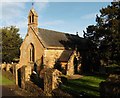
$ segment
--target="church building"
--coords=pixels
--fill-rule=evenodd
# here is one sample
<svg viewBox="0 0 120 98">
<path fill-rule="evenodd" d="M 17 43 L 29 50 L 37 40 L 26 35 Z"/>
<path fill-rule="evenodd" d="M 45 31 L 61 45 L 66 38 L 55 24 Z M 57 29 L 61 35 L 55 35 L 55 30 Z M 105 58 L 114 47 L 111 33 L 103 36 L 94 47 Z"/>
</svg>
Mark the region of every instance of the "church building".
<svg viewBox="0 0 120 98">
<path fill-rule="evenodd" d="M 20 55 L 19 68 L 25 65 L 26 66 L 32 66 L 32 68 L 31 70 L 36 72 L 36 73 L 40 74 L 40 71 L 45 68 L 55 68 L 61 71 L 63 74 L 70 75 L 76 74 L 80 68 L 81 64 L 81 55 L 77 48 L 80 44 L 78 43 L 84 38 L 79 37 L 77 33 L 76 35 L 51 30 L 40 28 L 38 26 L 38 15 L 33 7 L 32 9 L 31 7 L 28 17 L 28 30 L 24 40 L 20 48 Z"/>
</svg>

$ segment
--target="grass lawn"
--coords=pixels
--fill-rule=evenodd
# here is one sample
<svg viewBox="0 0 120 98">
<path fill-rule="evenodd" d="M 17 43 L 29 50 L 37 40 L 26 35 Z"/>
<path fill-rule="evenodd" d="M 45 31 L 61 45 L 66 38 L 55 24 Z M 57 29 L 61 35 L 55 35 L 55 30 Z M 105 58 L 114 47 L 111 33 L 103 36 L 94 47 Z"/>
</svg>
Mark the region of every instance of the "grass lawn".
<svg viewBox="0 0 120 98">
<path fill-rule="evenodd" d="M 14 83 L 14 81 L 12 81 L 7 78 L 0 73 L 0 85 L 13 85 Z"/>
<path fill-rule="evenodd" d="M 93 96 L 100 96 L 99 89 L 99 84 L 100 82 L 105 80 L 107 78 L 105 78 L 98 76 L 84 76 L 79 79 L 69 80 L 68 81 L 64 86 L 63 84 L 62 89 L 68 91 L 68 90 L 71 91 L 69 90 L 74 91 L 78 93 L 84 92 L 88 95 Z"/>
</svg>

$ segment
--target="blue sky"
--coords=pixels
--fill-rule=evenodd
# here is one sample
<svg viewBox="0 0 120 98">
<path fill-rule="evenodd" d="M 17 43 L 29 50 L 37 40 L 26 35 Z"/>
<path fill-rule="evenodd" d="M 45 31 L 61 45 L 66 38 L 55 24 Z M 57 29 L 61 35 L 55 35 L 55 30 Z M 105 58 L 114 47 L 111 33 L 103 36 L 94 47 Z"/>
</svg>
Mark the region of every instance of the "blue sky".
<svg viewBox="0 0 120 98">
<path fill-rule="evenodd" d="M 53 30 L 58 31 L 74 34 L 77 32 L 78 32 L 80 37 L 81 36 L 83 35 L 83 30 L 89 25 L 95 24 L 96 23 L 95 20 L 96 14 L 100 15 L 99 11 L 103 6 L 103 8 L 110 4 L 110 2 L 35 2 L 34 4 L 34 8 L 38 14 L 39 18 L 39 28 L 44 28 Z M 8 26 L 12 25 L 16 26 L 21 29 L 20 30 L 19 32 L 22 38 L 24 38 L 27 32 L 27 19 L 29 11 L 30 10 L 32 6 L 31 2 L 4 2 L 3 4 L 2 2 L 2 7 L 1 12 L 2 10 L 2 15 L 0 15 L 0 19 L 3 21 L 0 21 L 0 27 L 3 26 Z"/>
</svg>

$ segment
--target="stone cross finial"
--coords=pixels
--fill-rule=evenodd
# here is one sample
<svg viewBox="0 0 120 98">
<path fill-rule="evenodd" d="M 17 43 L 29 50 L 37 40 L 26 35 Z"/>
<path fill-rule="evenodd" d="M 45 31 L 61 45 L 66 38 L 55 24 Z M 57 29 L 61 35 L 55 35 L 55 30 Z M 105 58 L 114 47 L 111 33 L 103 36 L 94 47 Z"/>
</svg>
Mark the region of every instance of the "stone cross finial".
<svg viewBox="0 0 120 98">
<path fill-rule="evenodd" d="M 32 2 L 32 8 L 34 6 L 34 2 Z"/>
<path fill-rule="evenodd" d="M 78 35 L 78 32 L 76 32 L 76 35 Z"/>
</svg>

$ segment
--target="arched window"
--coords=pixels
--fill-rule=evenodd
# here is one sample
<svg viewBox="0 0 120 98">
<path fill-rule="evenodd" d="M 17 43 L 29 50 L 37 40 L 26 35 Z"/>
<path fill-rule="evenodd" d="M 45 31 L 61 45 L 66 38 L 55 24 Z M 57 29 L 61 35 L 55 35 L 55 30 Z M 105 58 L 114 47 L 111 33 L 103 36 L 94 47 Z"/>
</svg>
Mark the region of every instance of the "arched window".
<svg viewBox="0 0 120 98">
<path fill-rule="evenodd" d="M 35 50 L 33 44 L 30 44 L 30 61 L 33 62 L 34 62 L 35 58 L 35 52 L 34 54 Z"/>
</svg>

